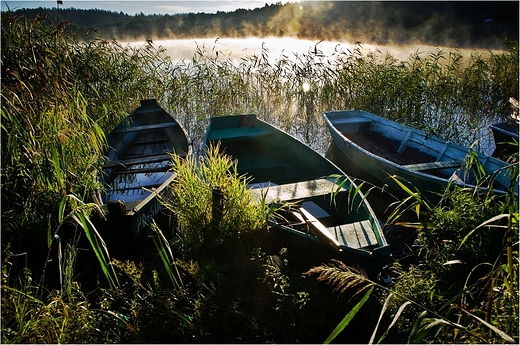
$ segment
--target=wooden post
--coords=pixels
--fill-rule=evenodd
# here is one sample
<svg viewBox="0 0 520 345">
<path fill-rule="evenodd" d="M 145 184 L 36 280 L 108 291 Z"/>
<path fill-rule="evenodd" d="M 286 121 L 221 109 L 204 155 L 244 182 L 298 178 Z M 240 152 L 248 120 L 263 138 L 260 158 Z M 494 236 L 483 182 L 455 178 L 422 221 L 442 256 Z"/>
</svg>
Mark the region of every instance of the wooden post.
<svg viewBox="0 0 520 345">
<path fill-rule="evenodd" d="M 216 227 L 218 228 L 218 226 L 222 218 L 223 207 L 223 203 L 224 199 L 222 191 L 220 187 L 217 186 L 212 188 L 212 224 Z"/>
</svg>

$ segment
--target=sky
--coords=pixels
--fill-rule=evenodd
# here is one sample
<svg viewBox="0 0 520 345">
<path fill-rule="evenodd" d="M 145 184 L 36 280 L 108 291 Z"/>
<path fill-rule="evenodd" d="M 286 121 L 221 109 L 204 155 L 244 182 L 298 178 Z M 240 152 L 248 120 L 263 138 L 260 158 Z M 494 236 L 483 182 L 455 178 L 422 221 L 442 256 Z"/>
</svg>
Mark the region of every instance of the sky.
<svg viewBox="0 0 520 345">
<path fill-rule="evenodd" d="M 103 1 L 97 0 L 91 1 L 69 0 L 62 0 L 63 4 L 59 8 L 68 8 L 72 7 L 82 9 L 92 9 L 94 8 L 118 12 L 122 11 L 127 14 L 132 15 L 142 13 L 146 15 L 155 14 L 200 13 L 198 12 L 213 13 L 218 11 L 231 12 L 239 8 L 248 9 L 262 8 L 267 4 L 273 4 L 278 2 L 287 3 L 288 1 L 273 0 L 254 0 L 246 1 L 242 0 L 194 1 L 177 0 L 161 1 L 130 0 L 122 1 Z M 57 7 L 57 1 L 39 1 L 1 0 L 1 7 L 2 11 L 9 9 L 14 10 L 24 8 L 36 8 L 40 7 L 47 8 Z"/>
</svg>

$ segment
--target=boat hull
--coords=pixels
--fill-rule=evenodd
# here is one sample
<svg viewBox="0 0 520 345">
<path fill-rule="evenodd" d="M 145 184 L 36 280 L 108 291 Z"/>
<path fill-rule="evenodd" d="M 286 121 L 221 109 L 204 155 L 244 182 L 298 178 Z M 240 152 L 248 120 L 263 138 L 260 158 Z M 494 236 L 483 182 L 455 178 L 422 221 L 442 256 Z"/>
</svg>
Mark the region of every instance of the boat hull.
<svg viewBox="0 0 520 345">
<path fill-rule="evenodd" d="M 519 125 L 518 120 L 511 118 L 511 120 L 491 125 L 490 127 L 492 131 L 496 147 L 493 153 L 493 157 L 502 159 L 506 159 L 514 154 L 518 154 L 519 130 Z"/>
</svg>

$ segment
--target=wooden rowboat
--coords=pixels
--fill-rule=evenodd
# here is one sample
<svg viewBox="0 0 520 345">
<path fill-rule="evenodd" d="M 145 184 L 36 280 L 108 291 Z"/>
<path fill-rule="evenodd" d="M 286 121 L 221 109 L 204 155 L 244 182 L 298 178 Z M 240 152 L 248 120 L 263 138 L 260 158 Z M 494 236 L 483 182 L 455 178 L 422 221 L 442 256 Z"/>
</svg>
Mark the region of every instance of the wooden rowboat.
<svg viewBox="0 0 520 345">
<path fill-rule="evenodd" d="M 168 187 L 175 177 L 175 173 L 171 170 L 172 153 L 184 157 L 191 155 L 191 149 L 185 131 L 175 119 L 158 105 L 155 99 L 141 101 L 140 107 L 130 114 L 107 135 L 106 159 L 103 168 L 102 182 L 106 185 L 106 190 L 101 196 L 102 203 L 108 212 L 108 219 L 123 232 L 130 232 L 135 236 L 141 234 L 151 220 L 162 208 L 158 196 L 169 198 Z"/>
<path fill-rule="evenodd" d="M 348 174 L 381 187 L 385 185 L 394 193 L 399 194 L 402 190 L 388 177 L 394 175 L 404 179 L 414 186 L 432 202 L 438 201 L 450 181 L 459 186 L 475 188 L 475 175 L 472 167 L 469 149 L 434 136 L 427 135 L 423 132 L 364 111 L 352 110 L 324 112 L 323 116 L 332 137 L 332 154 L 326 154 Z M 473 151 L 473 158 L 478 160 L 488 175 L 496 174 L 492 186 L 496 194 L 504 194 L 511 182 L 510 173 L 505 162 Z M 483 191 L 491 185 L 479 185 Z"/>
<path fill-rule="evenodd" d="M 519 130 L 519 121 L 517 117 L 510 116 L 506 121 L 494 124 L 490 126 L 492 131 L 496 147 L 493 153 L 493 156 L 499 158 L 507 158 L 514 154 L 518 154 Z"/>
<path fill-rule="evenodd" d="M 347 263 L 359 265 L 365 269 L 368 274 L 376 275 L 390 257 L 390 249 L 385 239 L 379 222 L 362 194 L 354 193 L 356 186 L 340 169 L 323 156 L 293 137 L 259 119 L 254 115 L 242 115 L 212 118 L 205 135 L 204 146 L 206 148 L 219 142 L 221 151 L 237 160 L 238 173 L 249 178 L 249 187 L 260 200 L 264 198 L 267 203 L 291 203 L 291 208 L 285 208 L 268 221 L 272 228 L 280 234 L 289 251 L 290 256 L 302 258 L 309 263 L 320 264 L 333 258 L 340 259 Z"/>
</svg>

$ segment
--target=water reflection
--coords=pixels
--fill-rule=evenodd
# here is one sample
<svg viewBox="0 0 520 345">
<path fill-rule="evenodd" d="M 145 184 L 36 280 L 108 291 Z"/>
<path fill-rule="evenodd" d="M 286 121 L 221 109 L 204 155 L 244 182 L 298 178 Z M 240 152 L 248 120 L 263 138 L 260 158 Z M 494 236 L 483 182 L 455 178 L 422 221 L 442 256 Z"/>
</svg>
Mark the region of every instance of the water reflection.
<svg viewBox="0 0 520 345">
<path fill-rule="evenodd" d="M 152 189 L 158 187 L 168 179 L 174 173 L 170 170 L 172 166 L 170 159 L 156 162 L 135 164 L 126 166 L 123 165 L 117 168 L 111 173 L 114 178 L 109 184 L 109 188 L 107 192 L 107 201 L 119 199 L 126 202 L 139 201 L 150 194 Z"/>
<path fill-rule="evenodd" d="M 331 56 L 342 52 L 351 53 L 357 48 L 355 43 L 344 41 L 323 41 L 293 38 L 289 37 L 280 38 L 272 37 L 263 38 L 251 37 L 249 38 L 204 38 L 161 40 L 154 40 L 153 45 L 157 47 L 161 46 L 166 49 L 166 53 L 174 63 L 183 61 L 188 62 L 194 57 L 197 47 L 205 49 L 208 56 L 216 56 L 217 50 L 220 58 L 224 59 L 229 58 L 238 61 L 247 56 L 260 56 L 265 48 L 271 63 L 284 57 L 295 61 L 295 54 L 305 54 L 319 50 L 325 56 Z M 456 47 L 444 47 L 424 45 L 381 46 L 372 44 L 361 44 L 361 52 L 365 55 L 370 52 L 379 51 L 383 54 L 389 53 L 397 59 L 403 61 L 408 60 L 410 55 L 419 52 L 423 56 L 440 49 L 447 51 L 455 51 Z M 464 57 L 469 56 L 477 50 L 471 49 L 456 49 Z M 146 44 L 145 42 L 124 42 L 133 47 L 140 47 Z M 479 53 L 485 54 L 490 52 L 499 53 L 499 50 L 488 50 L 478 49 Z"/>
</svg>

